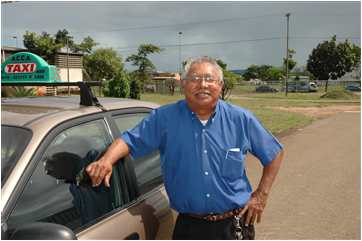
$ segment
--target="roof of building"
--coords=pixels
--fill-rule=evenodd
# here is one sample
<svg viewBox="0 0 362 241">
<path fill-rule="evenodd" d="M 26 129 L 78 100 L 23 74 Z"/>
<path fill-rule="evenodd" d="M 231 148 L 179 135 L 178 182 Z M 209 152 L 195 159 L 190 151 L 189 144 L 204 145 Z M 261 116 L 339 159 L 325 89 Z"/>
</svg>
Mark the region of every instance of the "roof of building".
<svg viewBox="0 0 362 241">
<path fill-rule="evenodd" d="M 20 48 L 11 46 L 1 46 L 1 50 L 3 51 L 3 50 L 7 51 L 18 52 L 22 51 L 26 51 L 28 50 L 24 48 Z"/>
</svg>

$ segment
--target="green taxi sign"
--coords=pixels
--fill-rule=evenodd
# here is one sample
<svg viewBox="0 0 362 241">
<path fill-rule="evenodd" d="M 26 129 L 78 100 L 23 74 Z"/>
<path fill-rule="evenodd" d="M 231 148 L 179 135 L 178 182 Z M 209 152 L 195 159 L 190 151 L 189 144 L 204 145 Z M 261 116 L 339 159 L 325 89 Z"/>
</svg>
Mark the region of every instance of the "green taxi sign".
<svg viewBox="0 0 362 241">
<path fill-rule="evenodd" d="M 60 82 L 60 78 L 59 73 L 56 66 L 50 65 L 42 58 L 35 54 L 27 52 L 20 52 L 15 54 L 8 57 L 1 66 L 1 83 L 51 83 Z"/>
</svg>

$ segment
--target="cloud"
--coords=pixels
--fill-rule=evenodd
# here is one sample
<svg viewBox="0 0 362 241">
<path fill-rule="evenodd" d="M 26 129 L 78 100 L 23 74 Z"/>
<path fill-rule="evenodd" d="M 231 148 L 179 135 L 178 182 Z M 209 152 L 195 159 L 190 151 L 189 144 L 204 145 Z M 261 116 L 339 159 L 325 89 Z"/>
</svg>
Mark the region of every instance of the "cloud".
<svg viewBox="0 0 362 241">
<path fill-rule="evenodd" d="M 295 58 L 299 65 L 304 65 L 311 51 L 318 43 L 335 34 L 339 37 L 358 37 L 352 41 L 360 46 L 360 2 L 354 2 L 15 2 L 7 4 L 2 4 L 2 43 L 14 45 L 13 34 L 17 35 L 20 41 L 22 35 L 26 30 L 38 32 L 45 31 L 53 34 L 60 29 L 68 29 L 78 42 L 85 36 L 90 36 L 100 43 L 99 47 L 112 47 L 119 51 L 124 59 L 129 55 L 136 52 L 138 45 L 145 43 L 151 43 L 165 48 L 160 54 L 150 56 L 159 70 L 164 71 L 174 71 L 178 69 L 179 64 L 179 37 L 178 32 L 182 30 L 181 49 L 182 59 L 199 55 L 207 55 L 221 59 L 228 64 L 228 68 L 245 68 L 252 64 L 267 64 L 280 66 L 286 51 L 286 19 L 285 14 L 290 11 L 290 47 L 296 50 Z"/>
</svg>

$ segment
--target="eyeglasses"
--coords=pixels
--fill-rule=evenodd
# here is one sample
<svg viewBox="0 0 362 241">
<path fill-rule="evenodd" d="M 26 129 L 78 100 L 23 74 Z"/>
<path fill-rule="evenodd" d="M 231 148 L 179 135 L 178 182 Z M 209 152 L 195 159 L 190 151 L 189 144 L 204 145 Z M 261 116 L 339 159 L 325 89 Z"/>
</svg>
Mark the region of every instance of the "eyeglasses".
<svg viewBox="0 0 362 241">
<path fill-rule="evenodd" d="M 215 83 L 219 81 L 218 79 L 214 79 L 213 77 L 207 75 L 205 76 L 200 76 L 194 75 L 190 77 L 187 79 L 194 83 L 201 83 L 203 79 L 206 83 Z"/>
</svg>

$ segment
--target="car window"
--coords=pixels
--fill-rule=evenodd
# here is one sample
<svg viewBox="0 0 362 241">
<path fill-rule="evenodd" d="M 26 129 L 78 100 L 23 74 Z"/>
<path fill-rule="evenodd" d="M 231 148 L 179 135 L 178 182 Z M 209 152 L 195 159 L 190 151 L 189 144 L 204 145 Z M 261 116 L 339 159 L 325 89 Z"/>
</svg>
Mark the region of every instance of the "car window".
<svg viewBox="0 0 362 241">
<path fill-rule="evenodd" d="M 89 182 L 82 182 L 78 183 L 81 179 L 82 169 L 99 157 L 99 156 L 111 142 L 104 120 L 98 120 L 80 125 L 64 130 L 53 139 L 39 162 L 34 172 L 27 183 L 24 190 L 8 220 L 8 225 L 10 229 L 22 224 L 38 221 L 51 222 L 64 225 L 74 230 L 88 223 L 112 210 L 120 205 L 116 197 L 115 192 L 120 188 L 115 188 L 116 182 L 111 181 L 111 188 L 107 188 L 103 185 L 93 188 Z"/>
<path fill-rule="evenodd" d="M 161 171 L 159 150 L 155 150 L 155 151 L 141 158 L 133 159 L 131 160 L 133 163 L 138 188 L 141 195 L 146 193 L 151 190 L 163 183 Z M 148 113 L 136 113 L 132 114 L 117 115 L 113 117 L 118 128 L 121 133 L 133 127 L 139 123 L 142 119 L 148 115 Z"/>
<path fill-rule="evenodd" d="M 121 133 L 129 129 L 134 127 L 143 119 L 149 114 L 147 113 L 134 113 L 132 114 L 126 114 L 114 116 L 114 120 L 120 132 Z"/>
<path fill-rule="evenodd" d="M 1 181 L 2 187 L 5 182 L 8 176 L 26 147 L 31 138 L 32 134 L 30 130 L 18 127 L 2 125 L 1 128 Z"/>
</svg>

